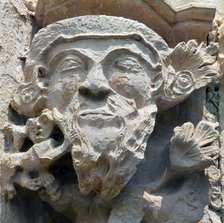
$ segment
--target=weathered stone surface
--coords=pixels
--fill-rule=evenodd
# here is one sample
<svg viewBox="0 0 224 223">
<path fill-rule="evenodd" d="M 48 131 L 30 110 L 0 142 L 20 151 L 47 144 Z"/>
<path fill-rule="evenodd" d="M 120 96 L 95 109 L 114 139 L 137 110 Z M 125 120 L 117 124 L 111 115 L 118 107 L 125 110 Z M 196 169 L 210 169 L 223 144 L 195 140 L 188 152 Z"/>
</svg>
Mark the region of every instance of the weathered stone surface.
<svg viewBox="0 0 224 223">
<path fill-rule="evenodd" d="M 0 102 L 0 132 L 1 152 L 4 146 L 3 135 L 3 127 L 8 119 L 8 109 L 10 100 L 13 92 L 17 89 L 18 85 L 22 78 L 23 74 L 23 68 L 24 60 L 26 53 L 29 48 L 30 41 L 32 36 L 32 26 L 28 11 L 22 1 L 18 0 L 15 1 L 11 0 L 1 0 L 0 3 Z M 13 222 L 18 223 L 25 222 L 25 217 L 23 213 L 23 209 L 21 207 L 17 197 L 13 202 L 5 202 L 5 201 L 2 195 L 2 187 L 0 187 L 0 209 L 1 223 L 9 222 Z M 0 177 L 2 177 L 2 170 L 0 166 Z"/>
<path fill-rule="evenodd" d="M 172 4 L 168 1 L 163 1 L 151 0 L 143 1 L 125 0 L 119 1 L 109 0 L 105 1 L 99 0 L 92 1 L 62 0 L 39 0 L 37 5 L 36 14 L 36 18 L 40 25 L 45 26 L 59 20 L 75 16 L 88 15 L 88 14 L 97 15 L 103 14 L 107 15 L 120 16 L 136 20 L 145 24 L 151 28 L 164 38 L 168 42 L 171 47 L 182 41 L 187 41 L 191 39 L 196 39 L 200 42 L 206 40 L 207 35 L 211 27 L 211 23 L 215 15 L 215 5 L 202 2 L 198 2 L 191 4 L 185 4 L 185 2 Z"/>
<path fill-rule="evenodd" d="M 5 138 L 4 149 L 0 151 L 0 168 L 1 196 L 0 223 L 16 222 L 21 223 L 36 222 L 117 223 L 121 222 L 210 223 L 221 223 L 221 211 L 223 207 L 223 125 L 222 102 L 223 84 L 218 88 L 219 79 L 222 75 L 218 68 L 223 69 L 223 46 L 222 7 L 216 13 L 217 23 L 206 39 L 214 13 L 214 1 L 208 0 L 203 2 L 186 0 L 178 1 L 134 1 L 104 2 L 100 5 L 98 1 L 90 2 L 79 1 L 73 9 L 75 1 L 40 1 L 32 0 L 17 1 L 5 0 L 0 3 L 3 10 L 0 41 L 2 45 L 1 56 L 1 86 L 2 110 L 0 121 Z M 35 9 L 39 22 L 45 25 L 67 17 L 84 14 L 106 14 L 127 17 L 143 22 L 163 37 L 168 44 L 156 33 L 139 23 L 115 17 L 98 16 L 78 18 L 59 22 L 43 29 L 33 39 L 24 72 L 24 81 L 17 87 L 21 79 L 30 41 L 37 28 L 35 24 L 31 24 L 30 15 L 34 15 Z M 7 39 L 12 30 L 6 28 L 10 20 L 15 33 Z M 220 126 L 221 136 L 219 142 L 217 130 Z M 196 42 L 207 39 L 205 43 Z M 216 4 L 220 6 L 221 2 L 217 0 Z M 204 88 L 209 84 L 205 94 Z M 14 96 L 10 103 L 12 91 Z M 186 43 L 178 43 L 183 39 Z M 12 108 L 8 109 L 9 103 Z"/>
<path fill-rule="evenodd" d="M 104 16 L 84 16 L 58 22 L 48 26 L 36 34 L 32 42 L 24 71 L 24 80 L 11 101 L 11 105 L 21 120 L 26 119 L 25 123 L 15 123 L 16 117 L 12 114 L 11 122 L 4 129 L 7 143 L 4 151 L 1 151 L 1 184 L 4 197 L 9 201 L 15 197 L 17 192 L 15 185 L 34 191 L 41 190 L 39 194 L 40 198 L 51 205 L 54 209 L 72 222 L 112 222 L 168 222 L 198 222 L 203 216 L 203 211 L 208 201 L 208 181 L 206 176 L 202 174 L 205 168 L 213 164 L 219 153 L 219 148 L 215 142 L 218 136 L 215 122 L 200 121 L 196 126 L 188 122 L 174 129 L 174 134 L 168 147 L 161 147 L 165 161 L 156 178 L 150 177 L 144 179 L 134 175 L 145 157 L 147 142 L 155 126 L 156 111 L 165 111 L 186 99 L 194 91 L 219 80 L 217 57 L 217 45 L 212 42 L 209 46 L 191 40 L 186 43 L 180 43 L 172 50 L 159 35 L 142 24 L 124 18 Z M 68 155 L 72 162 L 69 168 L 69 181 L 63 179 L 62 175 L 55 170 L 55 165 L 65 165 L 59 160 Z M 180 184 L 171 183 L 173 179 Z M 148 166 L 145 171 L 152 171 Z M 148 157 L 147 162 L 153 161 Z"/>
<path fill-rule="evenodd" d="M 22 1 L 6 1 L 4 0 L 0 2 L 1 15 L 0 13 L 0 79 L 1 97 L 0 116 L 0 123 L 4 123 L 7 119 L 8 108 L 9 102 L 11 95 L 16 89 L 18 84 L 21 80 L 23 75 L 23 71 L 22 69 L 26 55 L 26 53 L 29 48 L 29 44 L 31 39 L 32 29 L 31 20 L 28 15 L 28 11 Z M 2 131 L 2 124 L 1 129 Z"/>
</svg>

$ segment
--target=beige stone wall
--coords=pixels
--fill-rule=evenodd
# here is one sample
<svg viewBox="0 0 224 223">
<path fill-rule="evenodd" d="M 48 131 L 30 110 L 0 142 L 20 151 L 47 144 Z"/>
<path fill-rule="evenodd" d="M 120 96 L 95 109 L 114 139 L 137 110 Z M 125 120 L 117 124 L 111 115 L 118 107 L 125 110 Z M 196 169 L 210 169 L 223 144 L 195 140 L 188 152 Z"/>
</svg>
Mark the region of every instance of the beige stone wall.
<svg viewBox="0 0 224 223">
<path fill-rule="evenodd" d="M 1 0 L 0 3 L 0 138 L 1 148 L 4 144 L 2 130 L 8 118 L 8 110 L 9 102 L 13 93 L 18 86 L 21 81 L 23 74 L 23 66 L 26 53 L 29 48 L 29 44 L 32 36 L 32 32 L 33 28 L 32 23 L 32 19 L 29 11 L 22 0 Z M 0 214 L 2 223 L 6 223 L 3 221 L 19 223 L 23 222 L 24 217 L 21 210 L 19 209 L 19 205 L 13 207 L 10 203 L 5 203 L 0 195 Z"/>
<path fill-rule="evenodd" d="M 215 0 L 216 7 L 217 11 L 216 16 L 217 19 L 222 19 L 223 21 L 224 17 L 224 1 L 222 0 Z"/>
<path fill-rule="evenodd" d="M 23 74 L 23 67 L 26 54 L 29 48 L 29 44 L 31 40 L 33 27 L 32 26 L 32 19 L 29 11 L 22 0 L 1 0 L 0 3 L 0 53 L 0 102 L 1 100 L 0 109 L 0 124 L 1 122 L 0 130 L 2 130 L 3 124 L 7 119 L 8 111 L 8 105 L 12 94 L 15 90 L 22 78 Z"/>
<path fill-rule="evenodd" d="M 219 111 L 219 118 L 221 133 L 220 141 L 221 145 L 220 163 L 221 175 L 221 180 L 222 200 L 222 219 L 224 223 L 224 192 L 223 194 L 224 188 L 224 82 L 222 79 L 220 86 L 220 92 Z M 219 1 L 218 8 L 217 16 L 219 27 L 219 34 L 220 52 L 219 57 L 222 73 L 224 73 L 224 3 L 223 1 Z"/>
</svg>

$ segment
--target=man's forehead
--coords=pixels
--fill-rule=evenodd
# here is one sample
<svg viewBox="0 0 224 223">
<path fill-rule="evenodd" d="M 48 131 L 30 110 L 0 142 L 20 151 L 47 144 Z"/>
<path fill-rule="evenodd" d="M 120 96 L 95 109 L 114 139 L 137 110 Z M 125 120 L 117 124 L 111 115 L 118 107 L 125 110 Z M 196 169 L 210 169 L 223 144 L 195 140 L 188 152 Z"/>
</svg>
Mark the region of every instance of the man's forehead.
<svg viewBox="0 0 224 223">
<path fill-rule="evenodd" d="M 154 54 L 153 51 L 144 45 L 143 42 L 134 40 L 135 39 L 126 38 L 128 39 L 88 39 L 78 40 L 71 42 L 67 42 L 63 43 L 63 42 L 59 44 L 51 50 L 50 49 L 48 57 L 49 61 L 50 61 L 59 54 L 71 50 L 71 53 L 73 49 L 77 50 L 88 57 L 89 57 L 96 60 L 100 60 L 105 58 L 109 53 L 119 49 L 121 54 L 124 49 L 125 49 L 138 55 L 146 60 L 149 60 L 156 63 L 157 62 Z"/>
<path fill-rule="evenodd" d="M 157 34 L 152 30 L 141 23 L 128 19 L 120 17 L 106 16 L 86 16 L 76 17 L 69 19 L 59 21 L 44 28 L 39 31 L 35 36 L 32 41 L 30 53 L 30 57 L 31 61 L 42 61 L 46 59 L 48 53 L 53 49 L 51 48 L 57 47 L 59 43 L 66 42 L 70 42 L 76 39 L 100 39 L 100 42 L 104 38 L 111 38 L 111 42 L 115 41 L 119 38 L 131 38 L 141 42 L 144 42 L 150 50 L 154 51 L 158 60 L 166 60 L 169 53 L 169 48 L 165 41 Z"/>
</svg>

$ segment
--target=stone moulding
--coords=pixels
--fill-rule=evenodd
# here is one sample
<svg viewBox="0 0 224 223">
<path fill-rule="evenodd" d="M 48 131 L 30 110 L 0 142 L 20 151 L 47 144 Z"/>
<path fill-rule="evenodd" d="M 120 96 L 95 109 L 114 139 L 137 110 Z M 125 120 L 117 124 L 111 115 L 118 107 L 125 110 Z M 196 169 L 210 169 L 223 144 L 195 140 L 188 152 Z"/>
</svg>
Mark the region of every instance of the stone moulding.
<svg viewBox="0 0 224 223">
<path fill-rule="evenodd" d="M 119 1 L 109 0 L 105 1 L 99 0 L 92 1 L 76 0 L 39 0 L 37 4 L 35 16 L 39 25 L 41 26 L 45 26 L 56 21 L 71 17 L 91 14 L 94 15 L 104 15 L 120 16 L 136 20 L 145 24 L 164 38 L 168 44 L 173 46 L 182 41 L 187 41 L 191 39 L 196 39 L 200 42 L 206 40 L 207 35 L 211 28 L 215 13 L 215 6 L 211 4 L 201 3 L 194 3 L 177 6 L 173 6 L 167 1 L 145 0 L 146 1 L 123 0 Z M 185 35 L 181 35 L 184 31 Z"/>
</svg>

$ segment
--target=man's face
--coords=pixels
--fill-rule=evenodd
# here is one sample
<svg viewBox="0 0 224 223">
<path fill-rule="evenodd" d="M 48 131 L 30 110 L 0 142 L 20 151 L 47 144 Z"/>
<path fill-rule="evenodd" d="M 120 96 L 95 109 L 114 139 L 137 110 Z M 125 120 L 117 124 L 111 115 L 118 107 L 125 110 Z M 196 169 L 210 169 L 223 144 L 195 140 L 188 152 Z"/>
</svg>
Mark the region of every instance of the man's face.
<svg viewBox="0 0 224 223">
<path fill-rule="evenodd" d="M 105 40 L 92 40 L 80 40 L 70 43 L 61 44 L 52 51 L 49 57 L 49 72 L 52 86 L 52 90 L 49 103 L 52 108 L 55 107 L 62 113 L 69 112 L 73 117 L 72 119 L 76 121 L 81 129 L 91 135 L 91 132 L 96 136 L 102 129 L 104 133 L 116 131 L 118 134 L 126 121 L 124 117 L 129 117 L 131 120 L 138 115 L 138 111 L 151 101 L 151 79 L 149 75 L 155 72 L 152 67 L 156 62 L 153 57 L 152 52 L 141 43 L 131 39 Z M 98 129 L 94 132 L 91 128 Z"/>
<path fill-rule="evenodd" d="M 151 95 L 152 89 L 154 86 L 150 79 L 158 73 L 156 57 L 150 49 L 146 47 L 142 42 L 131 39 L 96 39 L 80 40 L 70 43 L 60 44 L 52 50 L 48 56 L 48 70 L 49 76 L 43 81 L 48 81 L 50 92 L 48 98 L 48 109 L 57 108 L 59 112 L 63 115 L 63 123 L 67 136 L 73 140 L 72 154 L 73 164 L 78 178 L 80 190 L 83 194 L 87 194 L 93 191 L 101 191 L 104 198 L 109 199 L 116 196 L 129 180 L 136 170 L 136 166 L 144 157 L 144 152 L 147 140 L 153 129 L 155 121 L 155 116 L 157 108 Z M 136 150 L 139 155 L 134 155 Z M 112 186 L 114 191 L 111 194 Z M 126 172 L 124 168 L 128 168 Z M 120 180 L 116 179 L 117 176 Z"/>
<path fill-rule="evenodd" d="M 49 138 L 53 128 L 54 124 L 50 113 L 45 110 L 39 117 L 35 118 L 31 118 L 27 120 L 26 127 L 28 136 L 34 143 L 38 143 L 43 141 Z"/>
</svg>

